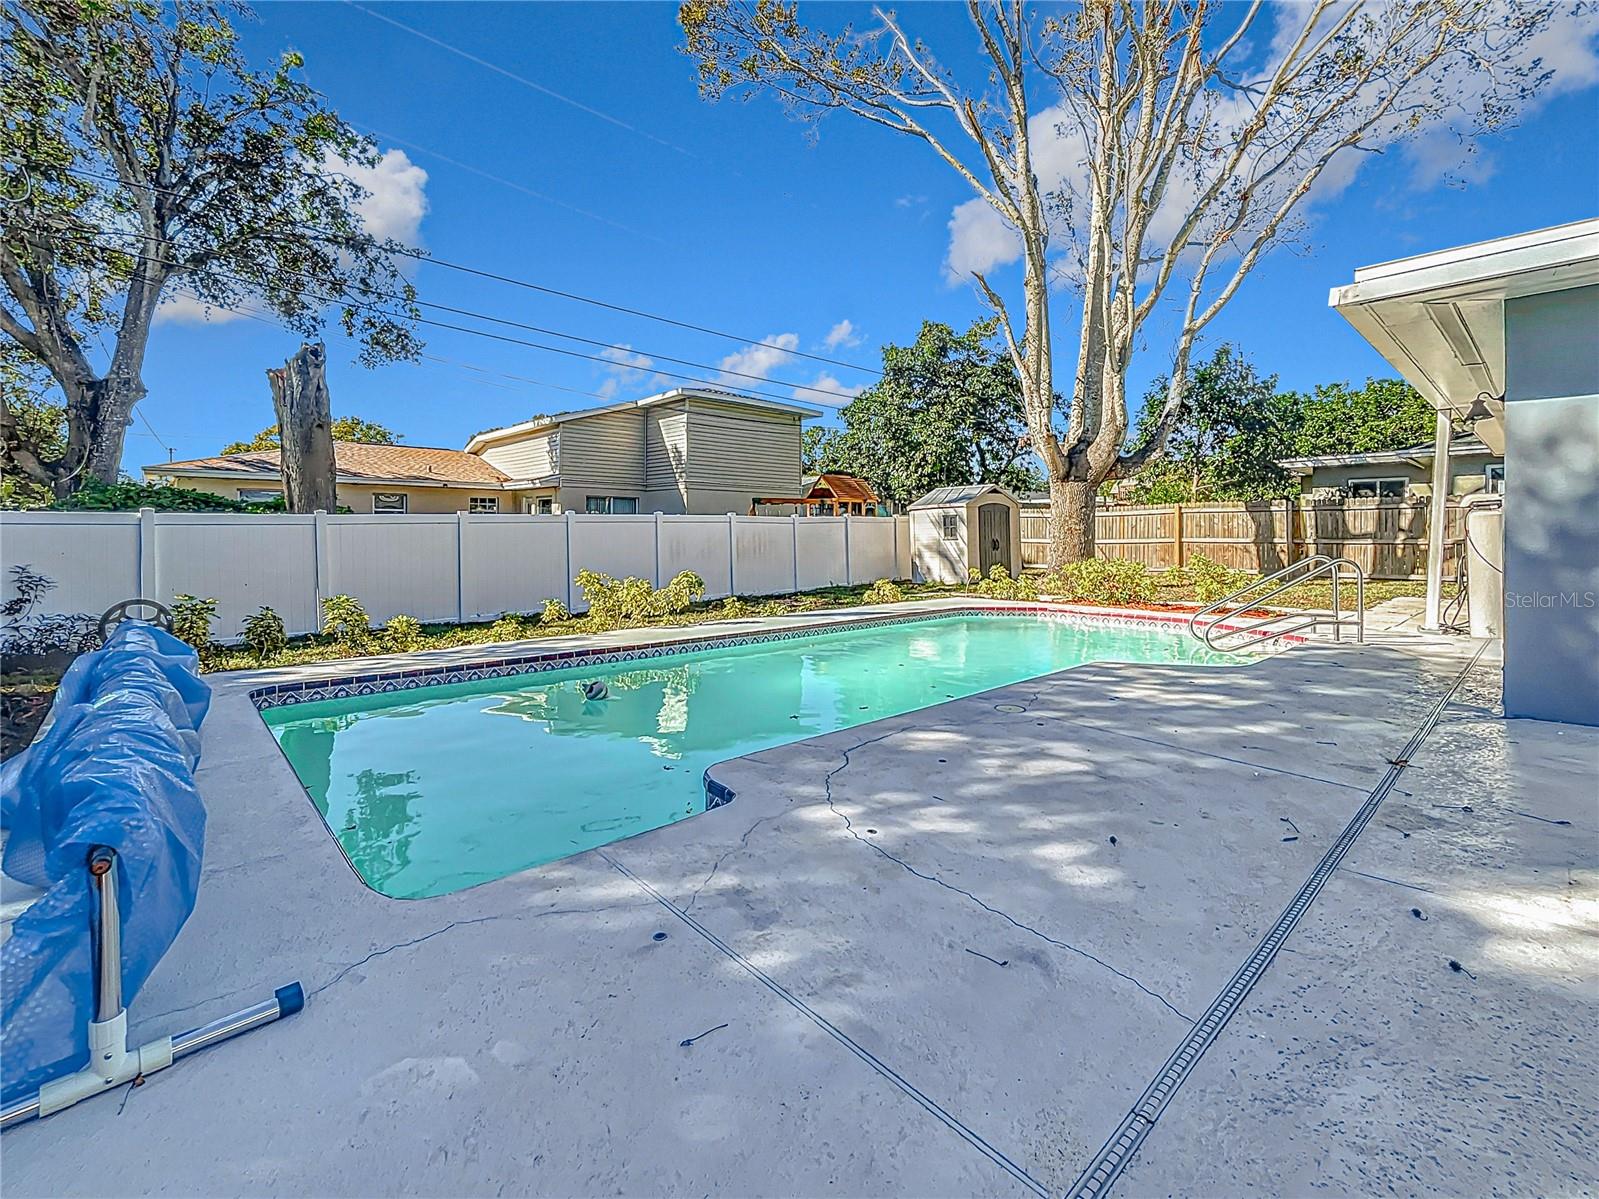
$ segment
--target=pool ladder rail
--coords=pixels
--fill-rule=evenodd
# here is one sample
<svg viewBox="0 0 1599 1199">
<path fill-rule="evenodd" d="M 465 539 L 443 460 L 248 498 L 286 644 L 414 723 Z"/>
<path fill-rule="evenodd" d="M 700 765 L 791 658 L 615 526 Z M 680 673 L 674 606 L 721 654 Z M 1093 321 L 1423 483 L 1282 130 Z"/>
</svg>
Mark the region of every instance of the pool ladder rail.
<svg viewBox="0 0 1599 1199">
<path fill-rule="evenodd" d="M 116 853 L 103 845 L 91 850 L 88 862 L 90 882 L 98 897 L 95 945 L 96 975 L 96 1017 L 88 1023 L 89 1062 L 86 1068 L 44 1084 L 37 1093 L 0 1110 L 0 1129 L 53 1113 L 124 1084 L 137 1082 L 183 1057 L 300 1011 L 305 1001 L 299 981 L 277 989 L 272 998 L 176 1036 L 164 1037 L 132 1049 L 127 1046 L 127 1012 L 122 1002 L 122 979 Z"/>
<path fill-rule="evenodd" d="M 1312 555 L 1259 578 L 1198 610 L 1189 620 L 1189 632 L 1213 651 L 1232 652 L 1257 647 L 1282 637 L 1331 625 L 1333 640 L 1342 642 L 1344 629 L 1353 627 L 1356 643 L 1364 644 L 1364 570 L 1348 558 Z M 1281 610 L 1243 624 L 1230 623 L 1231 616 L 1261 606 L 1294 587 L 1324 576 L 1332 580 L 1332 609 L 1330 613 L 1306 607 Z M 1340 606 L 1341 585 L 1347 574 L 1356 588 L 1356 603 L 1352 617 L 1345 617 Z"/>
</svg>

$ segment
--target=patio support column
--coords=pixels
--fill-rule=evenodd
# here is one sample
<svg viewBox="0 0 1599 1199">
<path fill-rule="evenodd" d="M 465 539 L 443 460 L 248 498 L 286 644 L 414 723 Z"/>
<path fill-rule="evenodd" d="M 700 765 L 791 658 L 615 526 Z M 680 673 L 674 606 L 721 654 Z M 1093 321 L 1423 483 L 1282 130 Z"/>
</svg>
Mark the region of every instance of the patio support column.
<svg viewBox="0 0 1599 1199">
<path fill-rule="evenodd" d="M 1440 628 L 1445 550 L 1445 527 L 1449 489 L 1449 455 L 1452 430 L 1450 409 L 1440 408 L 1436 414 L 1435 439 L 1428 530 L 1428 546 L 1424 629 L 1436 631 Z"/>
</svg>

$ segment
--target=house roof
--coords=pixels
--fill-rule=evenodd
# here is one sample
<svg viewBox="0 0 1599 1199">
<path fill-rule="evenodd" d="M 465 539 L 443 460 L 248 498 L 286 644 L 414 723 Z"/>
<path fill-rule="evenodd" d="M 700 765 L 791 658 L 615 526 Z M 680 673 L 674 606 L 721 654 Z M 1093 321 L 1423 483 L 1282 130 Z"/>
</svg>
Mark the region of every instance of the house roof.
<svg viewBox="0 0 1599 1199">
<path fill-rule="evenodd" d="M 909 505 L 909 510 L 914 510 L 964 504 L 981 495 L 989 493 L 1010 494 L 997 484 L 973 484 L 975 485 L 949 486 L 935 489 Z"/>
<path fill-rule="evenodd" d="M 1429 444 L 1409 448 L 1348 454 L 1313 456 L 1280 460 L 1278 465 L 1291 473 L 1308 475 L 1315 469 L 1320 467 L 1396 464 L 1411 462 L 1432 461 L 1435 447 Z M 1453 440 L 1448 457 L 1501 457 L 1479 439 L 1469 437 Z"/>
<path fill-rule="evenodd" d="M 866 481 L 856 476 L 839 472 L 824 472 L 819 475 L 809 476 L 802 480 L 802 492 L 808 499 L 819 489 L 824 490 L 838 500 L 871 504 L 877 503 L 879 497 Z"/>
<path fill-rule="evenodd" d="M 442 448 L 339 442 L 334 443 L 335 468 L 339 482 L 449 486 L 500 485 L 510 478 L 474 453 Z M 149 465 L 144 468 L 145 475 L 220 476 L 273 481 L 281 479 L 281 458 L 278 450 L 248 452 Z"/>
<path fill-rule="evenodd" d="M 466 452 L 475 452 L 484 445 L 602 414 L 644 408 L 680 400 L 698 398 L 741 407 L 798 416 L 801 420 L 817 418 L 822 415 L 821 410 L 806 405 L 751 396 L 713 387 L 681 387 L 644 398 L 539 416 L 513 425 L 484 431 L 474 435 L 466 445 Z"/>
</svg>

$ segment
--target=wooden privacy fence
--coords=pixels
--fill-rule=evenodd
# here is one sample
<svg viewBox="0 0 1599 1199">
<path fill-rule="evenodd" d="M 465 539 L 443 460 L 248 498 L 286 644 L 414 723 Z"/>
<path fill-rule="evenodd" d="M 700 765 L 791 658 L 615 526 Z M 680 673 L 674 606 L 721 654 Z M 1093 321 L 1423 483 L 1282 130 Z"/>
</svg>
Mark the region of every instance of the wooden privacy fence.
<svg viewBox="0 0 1599 1199">
<path fill-rule="evenodd" d="M 1202 504 L 1101 506 L 1096 513 L 1095 532 L 1098 557 L 1139 561 L 1155 572 L 1182 566 L 1196 553 L 1233 568 L 1267 572 L 1314 554 L 1345 557 L 1359 564 L 1372 579 L 1407 579 L 1424 574 L 1428 539 L 1429 506 L 1425 500 L 1347 499 L 1339 500 L 1290 500 Z M 1024 564 L 1031 566 L 1047 565 L 1050 520 L 1046 508 L 1023 509 L 1021 524 Z M 1445 568 L 1447 576 L 1464 533 L 1463 509 L 1453 501 L 1446 507 Z"/>
</svg>

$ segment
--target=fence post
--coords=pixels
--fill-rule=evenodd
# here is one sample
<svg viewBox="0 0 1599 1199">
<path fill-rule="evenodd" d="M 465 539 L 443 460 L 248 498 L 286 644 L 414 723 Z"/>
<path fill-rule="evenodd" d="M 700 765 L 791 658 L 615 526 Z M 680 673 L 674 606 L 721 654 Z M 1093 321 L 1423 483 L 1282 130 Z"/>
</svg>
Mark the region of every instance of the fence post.
<svg viewBox="0 0 1599 1199">
<path fill-rule="evenodd" d="M 456 576 L 457 624 L 465 624 L 464 586 L 465 580 L 464 536 L 467 514 L 459 510 L 456 513 L 456 557 L 455 570 Z"/>
<path fill-rule="evenodd" d="M 1184 568 L 1186 557 L 1184 534 L 1184 505 L 1178 502 L 1174 507 L 1174 527 L 1175 565 L 1179 569 Z"/>
<path fill-rule="evenodd" d="M 850 517 L 846 514 L 841 518 L 844 523 L 844 560 L 845 586 L 853 586 L 853 577 L 851 557 L 851 546 Z"/>
<path fill-rule="evenodd" d="M 322 601 L 329 595 L 330 571 L 326 521 L 328 514 L 326 510 L 318 509 L 313 514 L 315 601 L 315 610 L 312 623 L 314 632 L 320 628 Z"/>
<path fill-rule="evenodd" d="M 566 509 L 563 514 L 564 519 L 565 549 L 566 605 L 569 613 L 573 611 L 575 600 L 573 562 L 572 558 L 573 528 L 576 513 L 572 509 Z"/>
<path fill-rule="evenodd" d="M 654 530 L 654 585 L 658 590 L 663 585 L 661 540 L 662 536 L 663 514 L 659 509 L 653 514 Z"/>
<path fill-rule="evenodd" d="M 156 512 L 153 508 L 143 507 L 139 509 L 139 594 L 141 598 L 160 599 L 156 539 Z"/>
<path fill-rule="evenodd" d="M 888 518 L 892 521 L 893 533 L 892 554 L 890 578 L 899 579 L 899 557 L 898 553 L 899 535 L 898 517 L 892 515 Z M 1020 524 L 1020 516 L 1018 512 L 1018 524 Z"/>
<path fill-rule="evenodd" d="M 729 564 L 728 572 L 729 582 L 729 596 L 737 595 L 736 580 L 736 520 L 735 513 L 727 512 L 728 532 Z"/>
<path fill-rule="evenodd" d="M 793 561 L 794 593 L 798 593 L 800 589 L 800 575 L 799 538 L 799 516 L 797 512 L 791 514 Z"/>
</svg>

